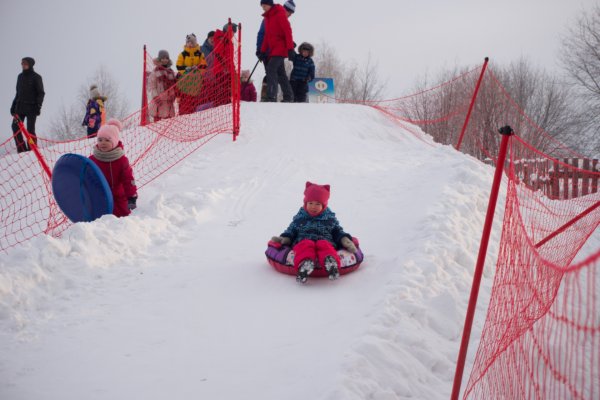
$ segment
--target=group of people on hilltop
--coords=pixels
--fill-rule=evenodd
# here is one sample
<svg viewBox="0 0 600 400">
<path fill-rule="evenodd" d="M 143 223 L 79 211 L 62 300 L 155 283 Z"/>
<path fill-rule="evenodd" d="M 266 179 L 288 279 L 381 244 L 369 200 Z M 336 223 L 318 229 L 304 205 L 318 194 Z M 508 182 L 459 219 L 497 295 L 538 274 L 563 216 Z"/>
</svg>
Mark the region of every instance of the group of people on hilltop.
<svg viewBox="0 0 600 400">
<path fill-rule="evenodd" d="M 176 72 L 172 69 L 173 63 L 167 50 L 160 50 L 154 62 L 154 68 L 148 79 L 148 89 L 152 100 L 149 106 L 149 112 L 154 122 L 176 116 L 175 101 L 179 99 L 179 114 L 192 113 L 205 106 L 212 107 L 231 101 L 231 87 L 222 87 L 231 84 L 231 76 L 226 64 L 227 54 L 221 54 L 217 49 L 226 47 L 218 44 L 226 44 L 237 27 L 234 25 L 208 32 L 203 44 L 199 44 L 195 33 L 188 34 L 183 49 L 178 55 L 175 65 Z M 282 87 L 284 102 L 305 102 L 309 83 L 315 77 L 315 68 L 312 58 L 315 49 L 308 43 L 301 43 L 296 54 L 289 17 L 295 13 L 295 0 L 287 0 L 284 5 L 274 4 L 272 0 L 260 0 L 263 11 L 263 20 L 257 38 L 257 58 L 264 63 L 267 83 L 266 101 L 277 101 L 278 86 Z M 134 208 L 137 195 L 131 167 L 124 154 L 123 146 L 118 137 L 122 125 L 116 120 L 105 121 L 105 103 L 108 97 L 101 95 L 97 85 L 91 85 L 82 126 L 86 127 L 88 137 L 98 137 L 92 158 L 102 169 L 113 173 L 106 176 L 115 198 L 115 215 L 125 216 Z M 25 122 L 35 144 L 35 120 L 40 114 L 45 94 L 41 76 L 34 71 L 34 58 L 26 57 L 21 61 L 22 70 L 17 79 L 16 93 L 10 111 L 14 118 L 12 128 L 18 152 L 29 151 L 30 147 L 19 129 L 19 121 Z M 240 77 L 241 100 L 257 101 L 256 89 L 250 80 L 250 71 L 243 70 Z M 289 79 L 286 74 L 284 63 L 286 57 L 293 62 L 293 68 Z M 205 93 L 216 93 L 219 88 L 224 94 L 222 99 L 214 96 L 209 103 Z M 120 173 L 115 175 L 112 166 L 118 164 Z"/>
<path fill-rule="evenodd" d="M 296 11 L 294 0 L 288 0 L 283 5 L 274 4 L 273 0 L 261 0 L 260 3 L 263 10 L 263 20 L 257 35 L 256 57 L 264 63 L 265 69 L 266 92 L 264 101 L 277 102 L 278 86 L 282 88 L 283 102 L 306 102 L 308 90 L 308 83 L 315 78 L 315 66 L 312 58 L 314 54 L 314 48 L 310 43 L 304 42 L 298 48 L 298 54 L 294 49 L 296 48 L 289 19 Z M 290 78 L 288 78 L 285 69 L 285 58 L 294 63 Z"/>
<path fill-rule="evenodd" d="M 160 50 L 157 58 L 153 60 L 155 69 L 148 75 L 148 90 L 151 100 L 149 107 L 149 113 L 154 122 L 176 115 L 175 100 L 178 99 L 179 115 L 189 114 L 207 108 L 225 104 L 230 101 L 230 73 L 227 67 L 227 45 L 231 39 L 231 34 L 237 32 L 237 24 L 226 24 L 223 28 L 209 32 L 201 46 L 195 33 L 187 34 L 183 50 L 178 54 L 175 64 L 175 72 L 172 68 L 173 63 L 167 50 Z"/>
</svg>

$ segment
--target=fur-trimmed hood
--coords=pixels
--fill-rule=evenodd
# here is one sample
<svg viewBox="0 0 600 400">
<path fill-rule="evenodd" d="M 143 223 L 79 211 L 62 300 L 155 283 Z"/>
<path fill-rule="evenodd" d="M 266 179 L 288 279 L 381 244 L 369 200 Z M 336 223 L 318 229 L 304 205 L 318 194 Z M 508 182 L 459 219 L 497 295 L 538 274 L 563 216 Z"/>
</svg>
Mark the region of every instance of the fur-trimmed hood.
<svg viewBox="0 0 600 400">
<path fill-rule="evenodd" d="M 309 51 L 309 57 L 313 57 L 314 53 L 314 48 L 311 43 L 306 42 L 302 42 L 298 48 L 298 52 L 301 56 L 301 52 L 304 48 L 305 49 Z"/>
</svg>

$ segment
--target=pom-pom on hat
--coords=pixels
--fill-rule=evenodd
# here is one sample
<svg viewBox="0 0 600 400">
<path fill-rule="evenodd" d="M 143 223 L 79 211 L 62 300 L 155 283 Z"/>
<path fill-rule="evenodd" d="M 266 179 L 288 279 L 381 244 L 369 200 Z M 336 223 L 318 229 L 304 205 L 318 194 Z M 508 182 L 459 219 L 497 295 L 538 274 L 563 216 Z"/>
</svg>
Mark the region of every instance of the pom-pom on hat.
<svg viewBox="0 0 600 400">
<path fill-rule="evenodd" d="M 112 144 L 113 148 L 117 146 L 119 142 L 119 133 L 122 129 L 122 123 L 117 119 L 112 118 L 104 125 L 102 125 L 97 134 L 97 138 L 105 138 L 109 140 Z"/>
<path fill-rule="evenodd" d="M 326 208 L 330 195 L 330 185 L 320 185 L 312 183 L 307 180 L 304 195 L 304 205 L 311 201 L 315 201 L 321 203 L 323 206 L 323 208 Z"/>
<path fill-rule="evenodd" d="M 294 1 L 295 0 L 287 0 L 283 5 L 284 8 L 291 13 L 294 13 L 296 8 Z"/>
<path fill-rule="evenodd" d="M 265 4 L 263 5 L 268 5 L 273 6 L 274 4 L 273 0 L 261 0 L 260 4 L 262 5 Z"/>
</svg>

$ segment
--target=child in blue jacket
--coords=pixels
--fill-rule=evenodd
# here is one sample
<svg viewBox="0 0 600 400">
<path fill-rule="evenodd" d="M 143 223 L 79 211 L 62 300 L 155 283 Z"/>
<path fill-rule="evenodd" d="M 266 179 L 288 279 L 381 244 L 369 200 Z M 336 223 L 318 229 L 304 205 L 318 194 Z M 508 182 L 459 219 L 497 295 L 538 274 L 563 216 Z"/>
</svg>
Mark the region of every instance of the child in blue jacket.
<svg viewBox="0 0 600 400">
<path fill-rule="evenodd" d="M 300 283 L 305 283 L 309 275 L 314 271 L 316 261 L 325 268 L 331 280 L 337 279 L 339 275 L 340 258 L 335 248 L 343 248 L 355 254 L 357 249 L 352 240 L 352 236 L 345 232 L 338 222 L 334 212 L 327 207 L 330 191 L 330 185 L 322 185 L 306 182 L 304 197 L 304 205 L 294 217 L 290 225 L 280 236 L 276 236 L 270 239 L 274 242 L 293 246 L 294 255 L 294 267 L 297 272 L 296 280 Z"/>
<path fill-rule="evenodd" d="M 312 81 L 315 77 L 315 66 L 312 59 L 314 52 L 313 46 L 309 43 L 303 42 L 298 49 L 299 53 L 295 55 L 289 60 L 293 62 L 293 67 L 290 78 L 290 82 L 294 96 L 294 102 L 298 102 L 302 103 L 307 102 L 308 82 Z"/>
</svg>

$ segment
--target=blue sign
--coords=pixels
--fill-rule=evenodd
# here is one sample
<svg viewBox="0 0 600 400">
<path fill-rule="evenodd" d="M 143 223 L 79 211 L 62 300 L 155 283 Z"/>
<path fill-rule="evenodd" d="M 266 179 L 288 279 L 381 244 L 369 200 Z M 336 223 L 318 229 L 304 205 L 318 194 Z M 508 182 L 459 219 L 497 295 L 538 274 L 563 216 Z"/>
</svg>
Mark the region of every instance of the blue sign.
<svg viewBox="0 0 600 400">
<path fill-rule="evenodd" d="M 336 103 L 335 96 L 334 83 L 333 78 L 314 78 L 309 84 L 309 90 L 308 97 L 310 103 Z"/>
</svg>

